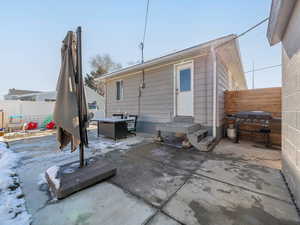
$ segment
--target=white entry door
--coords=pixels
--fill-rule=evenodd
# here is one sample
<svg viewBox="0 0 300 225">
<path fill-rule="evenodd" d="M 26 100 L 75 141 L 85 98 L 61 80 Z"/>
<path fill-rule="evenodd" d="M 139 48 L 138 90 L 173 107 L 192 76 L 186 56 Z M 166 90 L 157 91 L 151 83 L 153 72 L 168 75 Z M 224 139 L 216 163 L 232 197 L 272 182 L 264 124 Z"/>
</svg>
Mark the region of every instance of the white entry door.
<svg viewBox="0 0 300 225">
<path fill-rule="evenodd" d="M 184 64 L 176 65 L 175 72 L 175 103 L 176 115 L 181 116 L 193 116 L 193 63 L 188 63 Z"/>
</svg>

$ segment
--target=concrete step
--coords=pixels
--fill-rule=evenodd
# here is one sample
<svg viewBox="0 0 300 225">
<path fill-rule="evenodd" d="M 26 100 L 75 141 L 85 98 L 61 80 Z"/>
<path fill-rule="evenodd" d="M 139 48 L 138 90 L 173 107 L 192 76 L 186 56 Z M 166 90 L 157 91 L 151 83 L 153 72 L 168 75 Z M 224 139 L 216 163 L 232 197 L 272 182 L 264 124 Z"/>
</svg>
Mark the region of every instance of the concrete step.
<svg viewBox="0 0 300 225">
<path fill-rule="evenodd" d="M 194 122 L 194 118 L 191 116 L 178 116 L 174 117 L 173 121 L 176 122 L 192 123 Z"/>
<path fill-rule="evenodd" d="M 215 139 L 211 136 L 207 136 L 208 132 L 207 130 L 203 129 L 200 130 L 195 132 L 196 133 L 188 134 L 187 136 L 192 146 L 193 146 L 200 151 L 206 152 L 212 150 L 214 146 L 215 142 Z"/>
<path fill-rule="evenodd" d="M 199 143 L 202 139 L 206 137 L 208 133 L 208 130 L 204 129 L 200 129 L 192 133 L 187 134 L 187 137 L 192 145 L 194 144 L 192 143 L 196 144 Z"/>
<path fill-rule="evenodd" d="M 178 122 L 168 122 L 170 123 L 166 123 L 158 125 L 156 128 L 157 131 L 167 132 L 178 133 L 183 133 L 185 134 L 192 133 L 200 129 L 201 127 L 201 125 L 199 124 L 190 123 Z"/>
<path fill-rule="evenodd" d="M 215 142 L 215 140 L 212 136 L 208 136 L 206 137 L 199 142 L 198 145 L 200 151 L 207 151 L 205 152 L 212 150 L 214 146 Z"/>
</svg>

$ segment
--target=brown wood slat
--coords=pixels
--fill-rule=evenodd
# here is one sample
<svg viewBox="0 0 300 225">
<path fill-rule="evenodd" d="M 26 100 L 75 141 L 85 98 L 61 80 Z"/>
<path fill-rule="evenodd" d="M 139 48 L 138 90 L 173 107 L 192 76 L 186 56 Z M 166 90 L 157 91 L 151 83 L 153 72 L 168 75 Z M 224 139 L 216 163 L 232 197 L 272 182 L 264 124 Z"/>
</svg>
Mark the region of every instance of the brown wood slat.
<svg viewBox="0 0 300 225">
<path fill-rule="evenodd" d="M 264 111 L 272 113 L 272 117 L 281 118 L 281 109 L 282 105 L 281 94 L 281 87 L 276 87 L 274 88 L 270 88 L 256 89 L 236 91 L 226 91 L 224 97 L 225 110 L 225 114 L 232 114 L 243 111 Z M 272 143 L 276 144 L 281 145 L 281 125 L 279 121 L 275 121 L 271 123 L 271 137 Z M 243 133 L 241 136 L 242 139 L 256 139 L 260 140 L 263 135 L 256 134 L 250 135 L 252 134 Z M 248 129 L 255 129 L 255 126 L 246 125 Z"/>
</svg>

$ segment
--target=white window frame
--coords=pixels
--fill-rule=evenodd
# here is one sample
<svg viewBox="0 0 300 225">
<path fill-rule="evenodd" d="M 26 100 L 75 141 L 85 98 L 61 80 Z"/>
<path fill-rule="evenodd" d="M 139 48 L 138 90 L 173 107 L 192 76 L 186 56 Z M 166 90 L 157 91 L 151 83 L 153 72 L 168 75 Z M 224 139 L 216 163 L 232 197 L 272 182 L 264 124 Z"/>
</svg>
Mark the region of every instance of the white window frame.
<svg viewBox="0 0 300 225">
<path fill-rule="evenodd" d="M 114 83 L 116 83 L 116 100 L 119 101 L 123 100 L 124 96 L 124 81 L 122 80 L 118 80 Z M 117 95 L 118 91 L 118 87 L 117 83 L 119 82 L 120 84 L 120 97 L 118 100 L 118 93 Z"/>
</svg>

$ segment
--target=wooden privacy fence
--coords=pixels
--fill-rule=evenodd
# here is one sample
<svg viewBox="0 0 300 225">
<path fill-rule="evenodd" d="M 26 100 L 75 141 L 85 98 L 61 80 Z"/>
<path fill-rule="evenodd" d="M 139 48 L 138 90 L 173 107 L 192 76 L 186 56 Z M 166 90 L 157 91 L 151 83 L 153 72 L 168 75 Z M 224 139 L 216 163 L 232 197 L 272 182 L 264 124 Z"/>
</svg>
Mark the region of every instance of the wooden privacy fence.
<svg viewBox="0 0 300 225">
<path fill-rule="evenodd" d="M 275 119 L 270 123 L 271 131 L 271 140 L 273 144 L 281 145 L 281 103 L 282 105 L 281 96 L 281 87 L 274 88 L 270 88 L 256 89 L 236 91 L 225 91 L 225 114 L 227 115 L 232 114 L 243 111 L 263 111 L 270 112 Z M 253 133 L 254 134 L 246 133 L 242 133 L 241 136 L 242 139 L 254 139 L 262 142 L 262 135 L 257 134 Z M 245 129 L 254 130 L 259 128 L 257 126 L 251 125 L 244 125 L 240 129 Z"/>
</svg>

